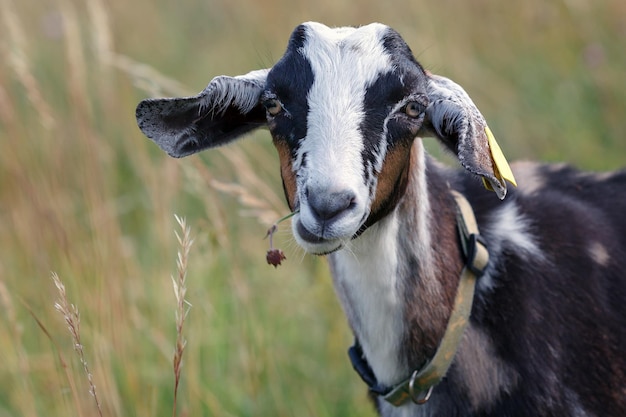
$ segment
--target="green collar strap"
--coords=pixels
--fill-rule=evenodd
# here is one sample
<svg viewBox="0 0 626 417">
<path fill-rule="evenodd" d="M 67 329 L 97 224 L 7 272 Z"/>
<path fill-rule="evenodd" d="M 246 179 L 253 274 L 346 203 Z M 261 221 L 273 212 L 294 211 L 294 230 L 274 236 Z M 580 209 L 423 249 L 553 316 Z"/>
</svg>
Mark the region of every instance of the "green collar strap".
<svg viewBox="0 0 626 417">
<path fill-rule="evenodd" d="M 433 358 L 420 369 L 415 370 L 410 377 L 390 389 L 383 389 L 377 384 L 374 376 L 364 358 L 357 358 L 363 355 L 357 342 L 349 352 L 354 368 L 374 392 L 378 393 L 388 402 L 398 407 L 410 399 L 417 404 L 422 404 L 428 401 L 433 388 L 440 382 L 447 372 L 453 360 L 462 339 L 463 334 L 469 323 L 477 278 L 481 276 L 488 264 L 489 256 L 485 243 L 480 237 L 474 213 L 468 201 L 459 192 L 451 191 L 457 205 L 457 225 L 462 249 L 465 260 L 465 265 L 461 274 L 453 309 L 445 333 Z"/>
</svg>

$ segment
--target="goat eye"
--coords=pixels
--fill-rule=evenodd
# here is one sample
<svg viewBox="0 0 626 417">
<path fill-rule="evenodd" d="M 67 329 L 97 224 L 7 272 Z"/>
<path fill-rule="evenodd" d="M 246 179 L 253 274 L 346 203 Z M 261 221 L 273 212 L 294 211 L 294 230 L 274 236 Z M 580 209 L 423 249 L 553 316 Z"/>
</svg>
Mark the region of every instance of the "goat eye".
<svg viewBox="0 0 626 417">
<path fill-rule="evenodd" d="M 423 111 L 423 106 L 419 103 L 416 101 L 412 101 L 407 103 L 404 109 L 405 114 L 410 117 L 415 118 L 417 118 Z"/>
<path fill-rule="evenodd" d="M 282 110 L 282 106 L 281 102 L 277 99 L 270 99 L 266 101 L 263 104 L 267 111 L 269 115 L 274 116 L 278 115 Z"/>
</svg>

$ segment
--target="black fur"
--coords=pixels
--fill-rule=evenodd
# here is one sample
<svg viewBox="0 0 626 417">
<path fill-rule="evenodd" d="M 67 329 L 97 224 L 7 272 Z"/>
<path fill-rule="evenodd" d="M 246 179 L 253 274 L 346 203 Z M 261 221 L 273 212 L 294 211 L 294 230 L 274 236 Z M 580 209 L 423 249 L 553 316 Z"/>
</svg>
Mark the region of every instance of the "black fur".
<svg viewBox="0 0 626 417">
<path fill-rule="evenodd" d="M 580 172 L 568 166 L 522 165 L 544 184 L 532 193 L 525 193 L 524 168 L 516 171 L 521 187 L 512 191 L 503 203 L 494 202 L 474 179 L 464 175 L 462 189 L 472 203 L 488 246 L 490 240 L 489 223 L 493 212 L 508 204 L 516 205 L 541 249 L 540 257 L 517 252 L 515 247 L 502 247 L 500 253 L 491 253 L 493 274 L 496 278 L 493 288 L 481 291 L 475 302 L 471 320 L 489 335 L 497 353 L 519 374 L 520 379 L 515 389 L 477 414 L 466 412 L 460 415 L 501 416 L 574 416 L 572 408 L 575 399 L 590 416 L 626 416 L 626 357 L 623 350 L 626 343 L 626 210 L 626 171 L 600 175 Z M 606 249 L 606 258 L 595 259 L 589 251 L 593 244 Z"/>
</svg>

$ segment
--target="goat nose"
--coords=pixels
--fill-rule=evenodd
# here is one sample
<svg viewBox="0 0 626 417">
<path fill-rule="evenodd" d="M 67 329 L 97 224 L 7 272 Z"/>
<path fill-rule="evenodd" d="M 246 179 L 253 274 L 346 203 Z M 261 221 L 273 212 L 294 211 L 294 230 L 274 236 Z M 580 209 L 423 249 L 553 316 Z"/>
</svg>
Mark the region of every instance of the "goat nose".
<svg viewBox="0 0 626 417">
<path fill-rule="evenodd" d="M 336 217 L 353 206 L 356 199 L 355 193 L 349 190 L 334 192 L 317 192 L 307 188 L 306 192 L 309 205 L 312 212 L 318 219 L 326 221 L 330 220 Z"/>
</svg>

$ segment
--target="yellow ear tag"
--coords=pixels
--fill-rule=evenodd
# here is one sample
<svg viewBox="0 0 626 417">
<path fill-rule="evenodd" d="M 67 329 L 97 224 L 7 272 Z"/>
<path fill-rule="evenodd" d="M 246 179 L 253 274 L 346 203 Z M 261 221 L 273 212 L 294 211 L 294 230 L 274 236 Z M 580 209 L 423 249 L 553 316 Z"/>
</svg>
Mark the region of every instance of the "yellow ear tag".
<svg viewBox="0 0 626 417">
<path fill-rule="evenodd" d="M 511 169 L 506 159 L 493 134 L 488 126 L 486 126 L 485 131 L 488 139 L 488 143 L 494 166 L 494 172 L 496 177 L 507 181 L 517 187 L 517 184 Z M 483 177 L 483 182 L 486 189 L 493 191 L 491 186 Z"/>
</svg>

